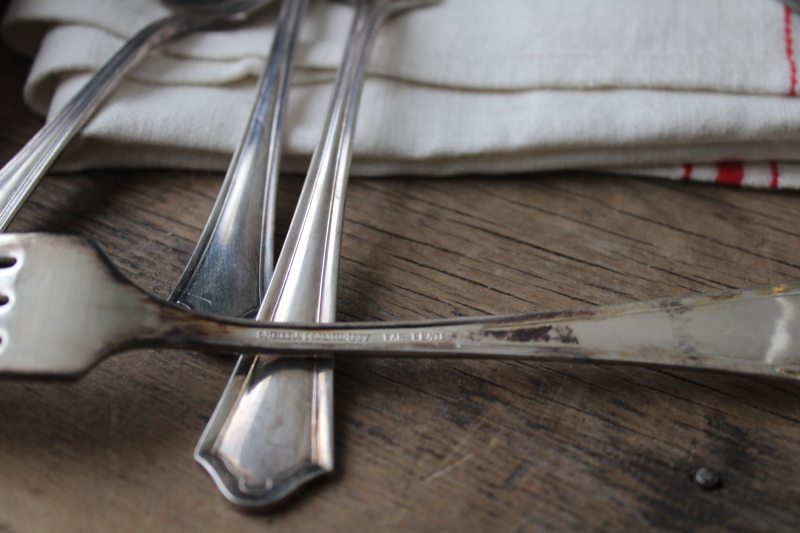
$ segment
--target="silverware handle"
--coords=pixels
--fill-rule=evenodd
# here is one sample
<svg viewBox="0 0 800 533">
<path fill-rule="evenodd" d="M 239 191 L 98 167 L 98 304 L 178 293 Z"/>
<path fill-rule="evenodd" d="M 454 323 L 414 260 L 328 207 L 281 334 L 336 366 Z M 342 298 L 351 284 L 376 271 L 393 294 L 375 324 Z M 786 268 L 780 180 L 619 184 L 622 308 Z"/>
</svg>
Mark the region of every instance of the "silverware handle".
<svg viewBox="0 0 800 533">
<path fill-rule="evenodd" d="M 152 48 L 175 36 L 190 30 L 189 21 L 194 19 L 177 15 L 164 18 L 147 26 L 124 45 L 86 84 L 67 104 L 52 121 L 47 124 L 0 170 L 0 231 L 5 231 L 13 218 L 44 175 L 68 144 L 81 129 L 129 71 L 139 63 Z"/>
<path fill-rule="evenodd" d="M 383 17 L 375 18 L 376 2 L 361 2 L 358 6 L 346 47 L 346 51 L 335 81 L 331 103 L 320 140 L 314 152 L 301 194 L 271 281 L 258 314 L 258 318 L 285 322 L 291 321 L 330 322 L 335 321 L 340 244 L 355 122 L 371 43 Z"/>
<path fill-rule="evenodd" d="M 595 362 L 669 366 L 800 379 L 800 282 L 784 285 L 633 303 L 540 313 L 399 323 L 296 325 L 274 323 L 248 326 L 243 323 L 229 328 L 209 327 L 207 333 L 194 339 L 197 348 L 235 344 L 237 349 L 299 357 L 311 353 L 332 353 L 383 357 L 563 360 L 574 362 Z"/>
<path fill-rule="evenodd" d="M 280 359 L 259 357 L 241 358 L 196 449 L 195 456 L 211 474 L 227 498 L 240 505 L 259 507 L 274 505 L 313 478 L 331 471 L 333 467 L 332 361 L 328 359 Z M 330 322 L 335 319 L 340 243 L 354 128 L 368 54 L 379 25 L 390 11 L 386 0 L 371 0 L 359 4 L 334 86 L 332 100 L 284 245 L 257 317 L 280 321 Z"/>
<path fill-rule="evenodd" d="M 236 150 L 211 213 L 194 251 L 169 300 L 197 311 L 238 317 L 255 316 L 272 275 L 274 259 L 274 229 L 277 188 L 281 151 L 284 110 L 300 21 L 307 5 L 307 0 L 284 0 L 277 23 L 277 29 L 266 65 L 258 83 L 256 98 L 244 135 Z"/>
<path fill-rule="evenodd" d="M 192 309 L 230 316 L 253 316 L 257 312 L 273 271 L 275 203 L 279 174 L 284 108 L 287 97 L 293 56 L 301 21 L 309 0 L 283 0 L 278 17 L 275 35 L 265 69 L 258 85 L 256 102 L 252 111 L 245 134 L 236 151 L 209 219 L 192 256 L 170 299 Z M 248 487 L 247 480 L 221 458 L 218 449 L 226 446 L 220 435 L 254 359 L 252 355 L 240 357 L 218 404 L 195 449 L 195 458 L 209 473 L 222 493 L 233 501 L 237 501 L 237 494 Z M 258 436 L 252 438 L 254 453 L 258 453 L 263 439 Z"/>
</svg>

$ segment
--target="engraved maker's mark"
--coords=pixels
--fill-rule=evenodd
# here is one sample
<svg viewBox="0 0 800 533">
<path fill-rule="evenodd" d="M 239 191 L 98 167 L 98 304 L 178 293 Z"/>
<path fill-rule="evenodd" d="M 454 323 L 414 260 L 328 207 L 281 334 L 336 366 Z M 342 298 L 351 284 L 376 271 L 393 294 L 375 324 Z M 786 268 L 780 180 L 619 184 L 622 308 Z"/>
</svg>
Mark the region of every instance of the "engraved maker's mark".
<svg viewBox="0 0 800 533">
<path fill-rule="evenodd" d="M 336 332 L 328 332 L 310 331 L 306 332 L 275 330 L 260 330 L 258 334 L 260 339 L 282 342 L 309 342 L 332 343 L 365 343 L 369 341 L 370 334 L 366 333 Z"/>
<path fill-rule="evenodd" d="M 417 343 L 437 342 L 441 342 L 445 340 L 445 333 L 440 331 L 412 331 L 407 334 L 405 333 L 395 332 L 385 333 L 383 336 L 384 341 L 389 342 L 403 342 L 407 340 Z"/>
<path fill-rule="evenodd" d="M 435 331 L 431 332 L 411 332 L 411 341 L 416 342 L 439 342 L 444 341 L 446 335 L 442 332 Z"/>
</svg>

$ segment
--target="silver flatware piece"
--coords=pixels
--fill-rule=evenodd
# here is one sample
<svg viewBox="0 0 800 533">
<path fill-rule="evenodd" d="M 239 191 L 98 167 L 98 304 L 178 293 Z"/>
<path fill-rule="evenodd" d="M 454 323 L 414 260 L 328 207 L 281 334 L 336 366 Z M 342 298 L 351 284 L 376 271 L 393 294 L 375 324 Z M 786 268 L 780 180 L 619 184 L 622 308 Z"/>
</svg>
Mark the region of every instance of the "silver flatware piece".
<svg viewBox="0 0 800 533">
<path fill-rule="evenodd" d="M 230 501 L 243 506 L 264 508 L 277 504 L 308 482 L 333 470 L 333 361 L 329 356 L 304 359 L 281 359 L 274 356 L 242 359 L 236 367 L 196 449 L 196 456 L 212 474 Z M 378 28 L 388 16 L 401 10 L 432 4 L 434 0 L 359 0 L 342 62 L 335 81 L 332 100 L 321 138 L 314 153 L 298 205 L 257 318 L 281 322 L 331 322 L 335 320 L 341 233 L 354 130 L 367 59 Z"/>
<path fill-rule="evenodd" d="M 252 321 L 197 314 L 152 296 L 136 287 L 123 276 L 93 242 L 81 238 L 43 234 L 0 234 L 0 374 L 27 376 L 74 376 L 82 374 L 110 354 L 131 348 L 159 346 L 228 353 L 276 353 L 285 358 L 329 353 L 381 357 L 457 357 L 486 359 L 505 358 L 553 361 L 622 363 L 720 371 L 795 379 L 800 379 L 800 283 L 795 283 L 618 305 L 512 315 L 390 323 L 290 324 Z"/>
<path fill-rule="evenodd" d="M 273 271 L 275 207 L 281 148 L 281 131 L 293 57 L 301 20 L 309 0 L 283 0 L 276 25 L 276 32 L 264 72 L 258 85 L 258 95 L 245 133 L 235 153 L 217 200 L 194 252 L 170 299 L 193 310 L 235 317 L 252 317 L 257 312 Z M 227 442 L 218 442 L 216 421 L 227 412 L 226 403 L 221 402 L 195 449 L 195 458 L 209 473 L 222 493 L 230 500 L 238 503 L 240 493 L 239 478 L 230 473 L 231 469 L 225 461 L 231 453 Z M 223 399 L 239 393 L 237 376 L 253 364 L 253 355 L 240 357 Z M 274 491 L 267 496 L 270 501 L 280 498 L 280 492 Z"/>
<path fill-rule="evenodd" d="M 196 31 L 222 28 L 245 21 L 248 17 L 268 4 L 273 0 L 161 0 L 163 4 L 172 10 L 172 14 L 148 25 L 131 38 L 86 84 L 64 107 L 55 118 L 46 124 L 0 171 L 0 231 L 5 231 L 14 217 L 41 179 L 74 137 L 85 125 L 94 113 L 132 69 L 154 48 L 174 38 Z"/>
</svg>

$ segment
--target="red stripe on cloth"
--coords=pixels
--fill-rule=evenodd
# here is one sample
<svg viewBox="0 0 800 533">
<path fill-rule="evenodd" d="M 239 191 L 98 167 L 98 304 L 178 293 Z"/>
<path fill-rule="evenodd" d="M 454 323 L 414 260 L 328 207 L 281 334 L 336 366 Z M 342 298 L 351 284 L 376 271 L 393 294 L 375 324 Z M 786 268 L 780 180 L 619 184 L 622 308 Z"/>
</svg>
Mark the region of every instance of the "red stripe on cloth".
<svg viewBox="0 0 800 533">
<path fill-rule="evenodd" d="M 684 181 L 688 181 L 691 180 L 691 176 L 693 171 L 693 165 L 688 163 L 686 163 L 683 167 L 684 171 L 681 179 Z"/>
<path fill-rule="evenodd" d="M 780 173 L 778 163 L 774 161 L 770 161 L 771 179 L 770 188 L 775 189 L 779 188 L 779 183 Z"/>
<path fill-rule="evenodd" d="M 786 55 L 789 63 L 790 77 L 790 86 L 788 94 L 791 96 L 796 96 L 797 92 L 797 85 L 798 81 L 797 76 L 797 67 L 794 55 L 793 48 L 792 15 L 792 11 L 788 6 L 784 6 L 784 33 L 786 48 Z"/>
<path fill-rule="evenodd" d="M 744 168 L 742 162 L 721 162 L 717 164 L 717 172 L 716 183 L 730 185 L 741 186 L 744 176 Z"/>
</svg>

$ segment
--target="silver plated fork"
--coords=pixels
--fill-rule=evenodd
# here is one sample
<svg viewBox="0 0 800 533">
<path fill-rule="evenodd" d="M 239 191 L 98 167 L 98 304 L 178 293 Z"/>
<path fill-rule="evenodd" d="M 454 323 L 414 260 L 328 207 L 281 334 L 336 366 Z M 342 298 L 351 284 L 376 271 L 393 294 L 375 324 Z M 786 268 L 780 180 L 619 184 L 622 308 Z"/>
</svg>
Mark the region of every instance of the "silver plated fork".
<svg viewBox="0 0 800 533">
<path fill-rule="evenodd" d="M 514 358 L 527 360 L 633 364 L 711 370 L 800 380 L 800 283 L 796 283 L 607 306 L 522 314 L 390 323 L 291 324 L 259 322 L 193 313 L 143 292 L 124 277 L 92 241 L 75 237 L 41 234 L 0 234 L 0 374 L 34 376 L 74 376 L 85 372 L 109 354 L 136 347 L 159 346 L 221 352 L 274 353 L 286 357 L 307 357 L 318 352 L 383 357 L 458 357 L 484 359 Z"/>
</svg>

